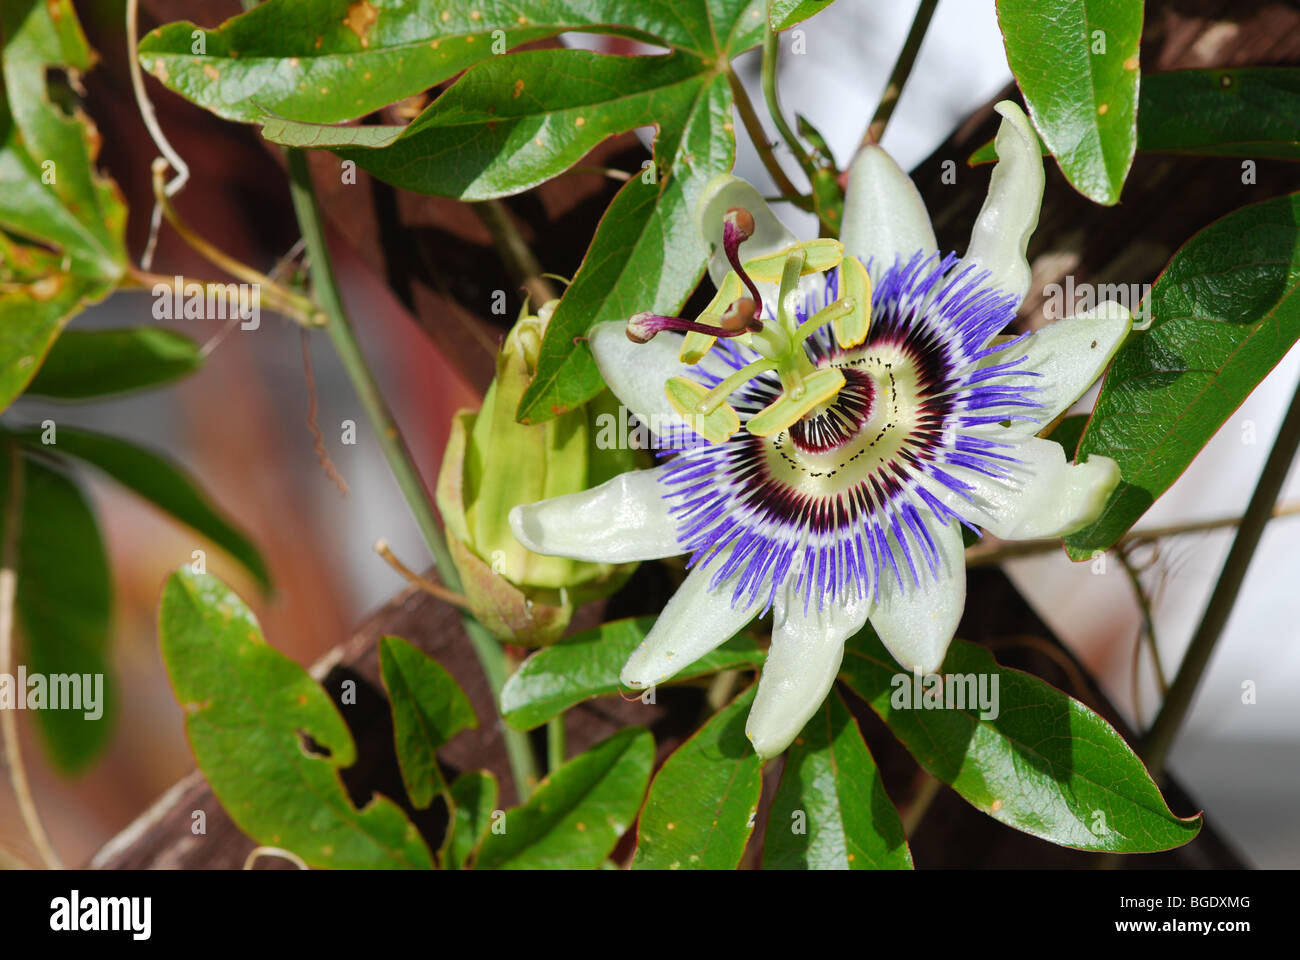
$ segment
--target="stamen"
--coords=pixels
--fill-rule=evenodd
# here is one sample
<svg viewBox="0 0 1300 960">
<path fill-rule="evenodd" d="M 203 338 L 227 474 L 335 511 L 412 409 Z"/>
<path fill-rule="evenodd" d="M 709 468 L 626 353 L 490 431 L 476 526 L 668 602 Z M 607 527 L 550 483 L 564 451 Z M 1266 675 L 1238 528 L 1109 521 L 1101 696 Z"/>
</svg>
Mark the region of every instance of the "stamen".
<svg viewBox="0 0 1300 960">
<path fill-rule="evenodd" d="M 714 386 L 697 405 L 697 412 L 707 415 L 711 413 L 734 392 L 750 380 L 768 371 L 776 368 L 776 362 L 763 358 L 751 362 Z"/>
<path fill-rule="evenodd" d="M 748 326 L 732 329 L 705 324 L 677 317 L 670 317 L 643 312 L 634 315 L 629 319 L 626 328 L 626 334 L 633 343 L 643 344 L 654 338 L 658 333 L 666 330 L 699 332 L 711 336 L 728 338 L 737 336 L 750 331 Z"/>
<path fill-rule="evenodd" d="M 738 249 L 740 243 L 752 237 L 755 227 L 753 216 L 743 207 L 732 207 L 724 214 L 723 235 L 723 246 L 725 254 L 732 268 L 746 285 L 754 302 L 755 308 L 754 317 L 760 317 L 762 312 L 762 298 L 754 282 L 743 268 L 739 260 Z"/>
<path fill-rule="evenodd" d="M 720 325 L 723 330 L 737 334 L 741 332 L 756 332 L 762 329 L 762 322 L 758 319 L 755 301 L 747 297 L 734 301 L 721 318 Z"/>
</svg>

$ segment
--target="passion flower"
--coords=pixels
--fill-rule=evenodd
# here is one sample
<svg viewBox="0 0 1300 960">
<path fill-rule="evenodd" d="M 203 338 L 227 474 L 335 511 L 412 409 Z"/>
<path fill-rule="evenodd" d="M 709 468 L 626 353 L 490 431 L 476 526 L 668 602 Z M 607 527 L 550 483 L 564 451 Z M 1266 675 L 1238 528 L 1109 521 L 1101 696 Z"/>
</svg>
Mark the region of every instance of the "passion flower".
<svg viewBox="0 0 1300 960">
<path fill-rule="evenodd" d="M 515 536 L 532 551 L 610 564 L 690 553 L 690 572 L 620 675 L 634 689 L 664 681 L 771 609 L 772 643 L 746 729 L 756 751 L 767 758 L 784 750 L 820 705 L 838 673 L 845 641 L 869 621 L 903 668 L 928 674 L 940 668 L 965 603 L 962 525 L 1008 539 L 1062 536 L 1094 520 L 1120 477 L 1115 461 L 1099 456 L 1068 464 L 1061 445 L 1035 435 L 1067 409 L 1099 375 L 1131 327 L 1128 311 L 1111 302 L 1028 335 L 1002 338 L 1030 284 L 1025 248 L 1038 219 L 1044 174 L 1036 137 L 1017 105 L 999 103 L 998 163 L 964 258 L 940 255 L 923 201 L 910 179 L 881 148 L 866 147 L 852 166 L 842 239 L 797 243 L 748 184 L 730 177 L 711 184 L 698 210 L 715 251 L 709 267 L 720 294 L 698 320 L 643 315 L 594 327 L 589 338 L 597 364 L 616 396 L 657 432 L 668 461 L 655 469 L 627 472 L 594 489 L 515 508 L 509 518 Z"/>
</svg>

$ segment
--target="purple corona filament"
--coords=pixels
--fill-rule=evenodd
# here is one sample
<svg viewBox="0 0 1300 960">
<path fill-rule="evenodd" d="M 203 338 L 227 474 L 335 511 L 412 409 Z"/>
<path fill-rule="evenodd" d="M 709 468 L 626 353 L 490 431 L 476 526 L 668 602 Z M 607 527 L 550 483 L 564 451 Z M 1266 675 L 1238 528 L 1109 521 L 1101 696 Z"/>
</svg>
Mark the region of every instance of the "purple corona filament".
<svg viewBox="0 0 1300 960">
<path fill-rule="evenodd" d="M 852 594 L 879 597 L 883 578 L 905 591 L 938 574 L 939 555 L 931 531 L 954 520 L 978 532 L 970 518 L 943 504 L 930 490 L 944 486 L 973 503 L 972 487 L 949 470 L 958 467 L 1015 483 L 1009 445 L 969 433 L 971 425 L 1031 419 L 1038 388 L 1024 382 L 1035 374 L 1021 359 L 980 364 L 983 359 L 1018 341 L 991 346 L 990 339 L 1015 319 L 1018 297 L 987 285 L 989 274 L 954 257 L 917 254 L 886 269 L 873 288 L 872 324 L 865 344 L 844 350 L 826 327 L 804 341 L 813 365 L 840 369 L 846 381 L 839 394 L 779 434 L 764 438 L 742 432 L 716 446 L 682 435 L 660 480 L 678 523 L 678 540 L 694 563 L 714 565 L 713 588 L 734 577 L 731 602 L 772 604 L 781 585 L 791 579 L 806 608 Z M 687 374 L 709 389 L 760 356 L 754 349 L 732 340 L 719 340 L 707 360 L 689 369 Z M 755 376 L 729 398 L 743 422 L 777 398 L 783 387 L 774 371 Z M 838 278 L 835 270 L 802 308 L 809 314 L 837 298 Z M 724 224 L 724 244 L 734 267 L 739 240 L 729 244 L 730 217 Z"/>
</svg>

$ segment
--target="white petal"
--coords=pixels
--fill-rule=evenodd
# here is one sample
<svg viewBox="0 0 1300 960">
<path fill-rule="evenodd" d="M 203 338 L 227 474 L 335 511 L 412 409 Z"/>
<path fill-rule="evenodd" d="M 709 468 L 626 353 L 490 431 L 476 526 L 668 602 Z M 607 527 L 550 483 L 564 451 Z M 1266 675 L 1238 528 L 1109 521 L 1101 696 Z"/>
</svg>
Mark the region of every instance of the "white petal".
<svg viewBox="0 0 1300 960">
<path fill-rule="evenodd" d="M 783 249 L 795 243 L 797 239 L 776 216 L 756 189 L 746 181 L 728 174 L 720 174 L 707 184 L 697 204 L 697 217 L 701 232 L 712 252 L 709 262 L 709 273 L 716 287 L 720 286 L 724 277 L 731 268 L 722 246 L 723 220 L 726 211 L 733 207 L 743 207 L 753 216 L 755 224 L 754 234 L 740 245 L 740 259 L 744 261 Z"/>
<path fill-rule="evenodd" d="M 881 575 L 880 599 L 870 618 L 873 626 L 884 645 L 904 668 L 926 674 L 937 671 L 942 663 L 964 608 L 966 580 L 963 543 L 959 524 L 950 517 L 946 527 L 927 515 L 926 522 L 938 554 L 936 576 L 915 543 L 910 546 L 920 585 L 912 582 L 909 568 L 905 567 L 895 538 L 889 537 L 905 584 L 901 590 L 891 567 Z"/>
<path fill-rule="evenodd" d="M 671 332 L 661 333 L 647 343 L 639 344 L 627 339 L 625 322 L 609 321 L 594 326 L 589 333 L 588 338 L 597 366 L 603 378 L 620 402 L 650 429 L 658 431 L 672 425 L 686 425 L 686 420 L 672 408 L 665 392 L 665 382 L 672 377 L 685 374 L 689 368 L 678 359 L 683 337 Z"/>
<path fill-rule="evenodd" d="M 992 272 L 992 285 L 1023 298 L 1030 285 L 1031 273 L 1025 254 L 1029 239 L 1037 225 L 1044 186 L 1044 170 L 1039 140 L 1023 111 L 1011 101 L 1001 101 L 994 108 L 1003 118 L 996 137 L 996 146 L 999 159 L 992 173 L 988 195 L 975 223 L 965 258 Z"/>
<path fill-rule="evenodd" d="M 856 256 L 865 263 L 872 259 L 871 275 L 874 282 L 900 257 L 905 262 L 919 251 L 928 256 L 937 251 L 937 243 L 924 202 L 913 182 L 884 150 L 876 146 L 867 146 L 861 150 L 852 165 L 845 203 L 841 238 L 847 255 Z"/>
<path fill-rule="evenodd" d="M 657 479 L 670 465 L 653 469 L 628 471 L 590 489 L 513 508 L 508 517 L 516 540 L 535 553 L 603 563 L 620 563 L 663 558 L 684 552 L 676 539 L 677 522 L 669 514 L 669 505 L 662 495 L 665 489 Z"/>
<path fill-rule="evenodd" d="M 1069 464 L 1059 443 L 999 428 L 970 430 L 971 434 L 1010 445 L 995 452 L 1015 458 L 1020 462 L 996 461 L 1011 475 L 1010 479 L 991 478 L 962 466 L 942 465 L 947 473 L 972 486 L 973 503 L 937 481 L 923 478 L 926 488 L 944 504 L 1001 539 L 1031 539 L 1063 536 L 1095 521 L 1119 481 L 1119 467 L 1111 458 L 1095 455 L 1080 464 Z"/>
<path fill-rule="evenodd" d="M 1017 409 L 1014 413 L 1032 416 L 1037 422 L 1026 420 L 1011 421 L 1010 429 L 1024 433 L 1035 433 L 1043 429 L 1075 402 L 1100 375 L 1124 341 L 1131 327 L 1132 317 L 1122 304 L 1107 301 L 1090 310 L 1049 324 L 1005 351 L 988 356 L 980 362 L 982 367 L 1010 362 L 1022 356 L 1029 357 L 1021 368 L 1041 374 L 1037 376 L 1018 374 L 996 378 L 996 384 L 1023 385 L 1038 388 L 1028 397 L 1035 402 L 1042 404 L 1041 408 Z"/>
<path fill-rule="evenodd" d="M 619 677 L 625 686 L 640 688 L 662 682 L 731 638 L 762 611 L 765 597 L 761 590 L 754 603 L 747 603 L 747 593 L 733 608 L 731 599 L 735 576 L 711 590 L 708 585 L 722 560 L 718 558 L 708 565 L 702 564 L 693 568 L 667 604 L 650 632 L 629 658 Z"/>
<path fill-rule="evenodd" d="M 811 602 L 805 615 L 803 598 L 793 595 L 793 590 L 783 589 L 778 591 L 774 606 L 772 642 L 760 679 L 757 694 L 747 721 L 746 733 L 760 757 L 768 758 L 782 753 L 822 705 L 838 673 L 846 639 L 863 628 L 872 602 L 853 593 L 827 603 L 819 610 Z"/>
</svg>

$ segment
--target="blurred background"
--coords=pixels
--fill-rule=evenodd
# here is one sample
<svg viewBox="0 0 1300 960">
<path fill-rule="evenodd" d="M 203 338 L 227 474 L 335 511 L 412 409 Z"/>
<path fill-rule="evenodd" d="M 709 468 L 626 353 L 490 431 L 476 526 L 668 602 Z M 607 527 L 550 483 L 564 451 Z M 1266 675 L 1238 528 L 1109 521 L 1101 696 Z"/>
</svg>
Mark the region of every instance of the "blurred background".
<svg viewBox="0 0 1300 960">
<path fill-rule="evenodd" d="M 114 660 L 122 695 L 114 744 L 93 769 L 76 779 L 60 778 L 43 764 L 32 726 L 20 714 L 29 769 L 46 826 L 66 863 L 81 864 L 193 767 L 177 706 L 159 661 L 154 618 L 161 581 L 197 549 L 208 549 L 209 570 L 231 583 L 254 606 L 270 642 L 305 665 L 346 639 L 355 624 L 405 585 L 371 550 L 381 536 L 412 567 L 429 560 L 341 369 L 321 337 L 309 343 L 325 443 L 350 492 L 344 497 L 319 465 L 306 421 L 309 400 L 300 332 L 268 312 L 257 331 L 236 331 L 214 342 L 204 371 L 170 388 L 86 407 L 20 402 L 12 416 L 109 430 L 171 455 L 194 473 L 218 503 L 256 539 L 270 563 L 277 590 L 266 599 L 237 565 L 122 490 L 86 475 L 111 557 L 116 586 Z M 361 175 L 354 186 L 339 182 L 337 160 L 325 154 L 311 158 L 329 215 L 342 286 L 360 337 L 430 487 L 436 476 L 451 414 L 476 402 L 491 373 L 491 352 L 521 304 L 479 221 L 455 201 L 398 195 Z M 1169 765 L 1213 825 L 1253 866 L 1300 867 L 1300 697 L 1300 521 L 1299 517 L 1271 523 Z M 280 158 L 248 130 L 218 121 L 149 81 L 162 125 L 194 173 L 176 206 L 193 227 L 241 260 L 268 271 L 297 239 Z M 784 36 L 780 90 L 787 114 L 804 113 L 847 164 L 879 97 L 915 10 L 910 0 L 843 0 L 798 28 L 803 55 L 793 54 L 795 34 Z M 1053 551 L 1009 563 L 1008 572 L 1035 610 L 1088 668 L 1131 723 L 1148 723 L 1159 703 L 1147 657 L 1134 683 L 1134 654 L 1142 620 L 1131 581 L 1114 561 L 1100 574 Z M 883 142 L 906 169 L 918 164 L 1011 81 L 991 0 L 943 0 Z M 1138 525 L 1143 528 L 1237 515 L 1243 510 L 1300 373 L 1295 350 L 1233 415 L 1190 470 Z M 138 256 L 147 234 L 153 148 L 136 112 L 126 71 L 123 4 L 109 0 L 77 6 L 102 63 L 84 78 L 88 109 L 104 138 L 100 161 L 129 197 L 129 246 Z M 1142 582 L 1153 597 L 1154 630 L 1166 670 L 1172 673 L 1198 621 L 1231 539 L 1227 530 L 1176 537 L 1143 554 Z M 570 276 L 616 184 L 592 173 L 562 176 L 511 205 L 546 269 Z M 1213 22 L 1203 3 L 1165 3 L 1148 27 L 1186 35 L 1178 66 L 1219 66 L 1238 62 L 1233 21 Z M 184 17 L 210 27 L 239 12 L 237 0 L 144 1 L 141 28 Z M 122 293 L 75 319 L 79 328 L 124 326 L 149 319 L 149 293 Z M 164 227 L 153 270 L 206 276 L 211 271 Z M 636 170 L 645 152 L 632 134 L 602 144 L 589 162 Z M 1300 188 L 1293 167 L 1259 164 L 1258 200 Z M 7 788 L 0 789 L 0 845 L 30 855 Z M 748 141 L 741 136 L 736 172 L 775 193 Z M 757 52 L 742 57 L 738 68 L 759 103 Z M 174 326 L 202 342 L 219 334 L 219 321 L 201 330 L 182 320 Z M 629 44 L 582 36 L 573 42 L 624 53 Z M 987 183 L 988 167 L 969 169 L 960 154 L 956 176 Z M 497 288 L 508 292 L 508 315 L 493 316 L 488 306 Z M 814 236 L 813 218 L 785 206 L 789 221 Z M 356 421 L 358 444 L 340 444 L 340 424 Z M 1300 501 L 1300 475 L 1293 475 L 1282 499 Z M 1242 17 L 1284 5 L 1242 3 Z M 1034 242 L 1039 257 L 1053 256 L 1051 237 Z M 1242 703 L 1245 681 L 1256 686 L 1256 703 Z M 574 228 L 539 235 L 557 222 Z"/>
</svg>

